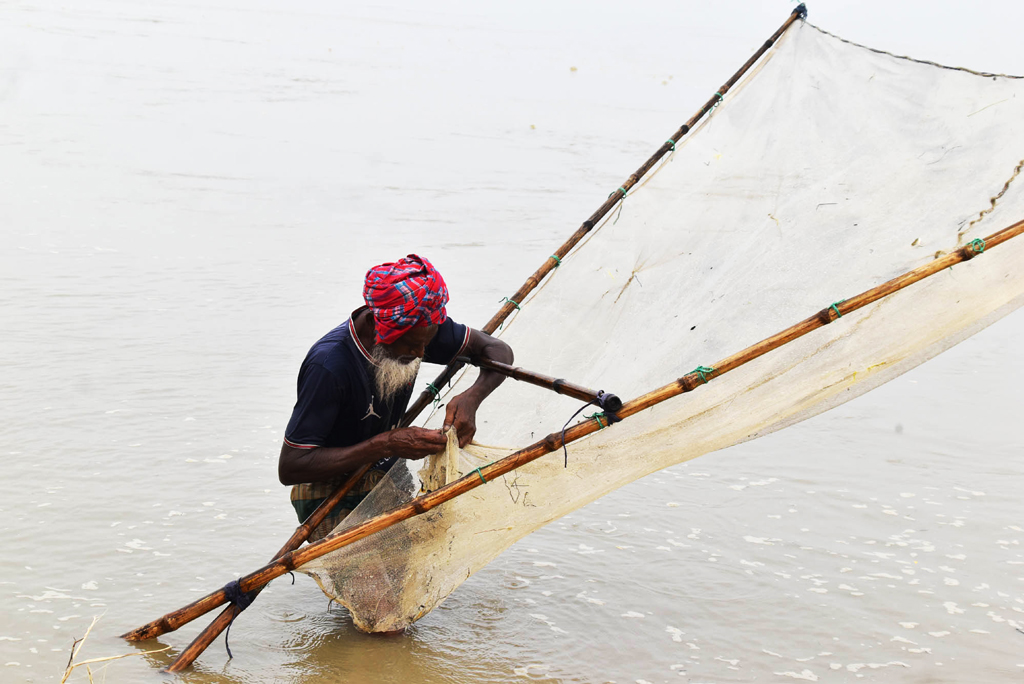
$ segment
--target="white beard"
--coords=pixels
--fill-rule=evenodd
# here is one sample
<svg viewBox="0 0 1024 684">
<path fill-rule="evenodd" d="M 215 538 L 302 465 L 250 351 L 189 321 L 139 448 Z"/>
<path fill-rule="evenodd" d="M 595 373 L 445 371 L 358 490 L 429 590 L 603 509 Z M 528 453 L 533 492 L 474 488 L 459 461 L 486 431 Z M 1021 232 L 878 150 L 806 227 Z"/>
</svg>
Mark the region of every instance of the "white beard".
<svg viewBox="0 0 1024 684">
<path fill-rule="evenodd" d="M 420 368 L 421 358 L 408 363 L 403 363 L 388 356 L 379 344 L 372 349 L 371 356 L 375 364 L 374 371 L 374 377 L 375 385 L 379 398 L 386 402 L 390 403 L 396 394 L 407 385 L 414 381 Z"/>
</svg>

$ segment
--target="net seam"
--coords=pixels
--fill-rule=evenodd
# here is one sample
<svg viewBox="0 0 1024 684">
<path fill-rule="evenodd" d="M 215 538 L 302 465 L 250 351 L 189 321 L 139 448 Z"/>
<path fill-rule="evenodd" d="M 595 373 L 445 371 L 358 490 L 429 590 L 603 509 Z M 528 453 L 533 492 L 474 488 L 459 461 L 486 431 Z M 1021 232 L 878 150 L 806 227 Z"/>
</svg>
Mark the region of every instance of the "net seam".
<svg viewBox="0 0 1024 684">
<path fill-rule="evenodd" d="M 1009 187 L 1018 176 L 1024 168 L 1024 158 L 1016 166 L 1012 175 L 1007 179 L 1002 188 L 997 194 L 989 198 L 990 206 L 980 211 L 977 217 L 970 222 L 967 227 L 958 233 L 958 238 L 962 238 L 973 226 L 983 220 L 986 215 L 994 211 L 998 202 L 1004 195 L 1008 191 Z"/>
<path fill-rule="evenodd" d="M 876 53 L 890 56 L 899 59 L 949 70 L 959 71 L 969 73 L 977 76 L 993 78 L 998 77 L 1012 79 L 1024 79 L 1024 76 L 1020 75 L 977 71 L 964 67 L 951 66 L 932 61 L 915 58 L 909 56 L 897 54 L 868 46 L 843 38 L 805 20 L 805 24 L 825 35 L 832 37 L 844 43 Z"/>
</svg>

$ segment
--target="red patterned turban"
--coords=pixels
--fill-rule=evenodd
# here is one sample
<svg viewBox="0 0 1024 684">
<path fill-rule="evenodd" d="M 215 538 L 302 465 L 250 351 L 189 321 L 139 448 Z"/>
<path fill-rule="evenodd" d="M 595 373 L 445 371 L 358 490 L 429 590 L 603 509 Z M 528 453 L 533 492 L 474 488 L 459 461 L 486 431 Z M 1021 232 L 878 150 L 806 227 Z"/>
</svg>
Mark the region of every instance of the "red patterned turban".
<svg viewBox="0 0 1024 684">
<path fill-rule="evenodd" d="M 370 269 L 366 274 L 364 286 L 364 301 L 371 308 L 375 322 L 375 339 L 377 343 L 390 344 L 411 328 L 443 323 L 447 317 L 445 307 L 449 298 L 447 287 L 442 277 L 429 261 L 416 255 L 410 255 L 396 262 L 382 264 Z"/>
</svg>

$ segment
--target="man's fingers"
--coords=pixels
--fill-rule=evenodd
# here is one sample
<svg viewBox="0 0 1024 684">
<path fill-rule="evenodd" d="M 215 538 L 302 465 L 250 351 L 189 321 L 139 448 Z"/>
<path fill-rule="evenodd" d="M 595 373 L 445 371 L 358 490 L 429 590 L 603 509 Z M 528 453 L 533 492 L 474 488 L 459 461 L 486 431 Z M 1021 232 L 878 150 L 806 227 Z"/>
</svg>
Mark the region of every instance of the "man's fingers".
<svg viewBox="0 0 1024 684">
<path fill-rule="evenodd" d="M 444 449 L 447 443 L 447 438 L 438 430 L 415 427 L 413 428 L 406 428 L 409 432 L 405 433 L 410 452 L 421 451 L 425 454 L 436 453 Z"/>
<path fill-rule="evenodd" d="M 434 430 L 426 430 L 427 434 L 425 436 L 426 439 L 435 444 L 443 447 L 447 442 L 447 438 L 442 431 Z"/>
<path fill-rule="evenodd" d="M 453 403 L 449 403 L 446 410 L 446 415 L 442 429 L 442 434 L 447 433 L 456 422 L 458 410 L 457 405 Z"/>
</svg>

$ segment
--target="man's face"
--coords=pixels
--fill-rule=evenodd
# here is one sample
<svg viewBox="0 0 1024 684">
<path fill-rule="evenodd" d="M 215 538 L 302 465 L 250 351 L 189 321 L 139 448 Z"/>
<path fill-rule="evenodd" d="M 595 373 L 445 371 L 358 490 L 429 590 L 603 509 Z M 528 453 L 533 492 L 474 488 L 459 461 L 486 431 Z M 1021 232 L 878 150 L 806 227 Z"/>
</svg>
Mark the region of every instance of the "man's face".
<svg viewBox="0 0 1024 684">
<path fill-rule="evenodd" d="M 379 345 L 389 357 L 403 364 L 407 364 L 424 357 L 427 346 L 437 333 L 438 325 L 428 325 L 430 326 L 415 327 L 411 328 L 392 343 Z"/>
</svg>

